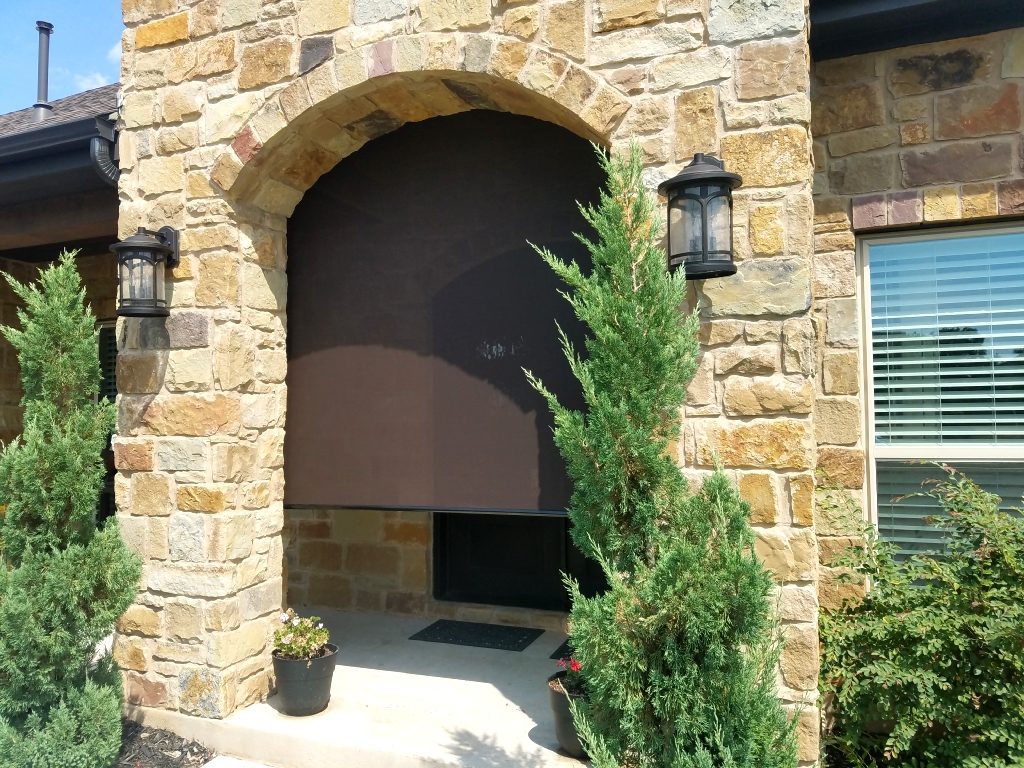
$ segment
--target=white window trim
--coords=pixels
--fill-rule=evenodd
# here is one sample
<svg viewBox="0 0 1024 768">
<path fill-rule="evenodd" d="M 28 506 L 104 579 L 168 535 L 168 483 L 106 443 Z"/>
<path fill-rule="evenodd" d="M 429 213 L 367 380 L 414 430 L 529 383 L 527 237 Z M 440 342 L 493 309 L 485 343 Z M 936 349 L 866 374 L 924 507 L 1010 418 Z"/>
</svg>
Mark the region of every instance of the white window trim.
<svg viewBox="0 0 1024 768">
<path fill-rule="evenodd" d="M 942 239 L 969 238 L 1010 231 L 1024 232 L 1024 222 L 1011 222 L 981 225 L 957 225 L 933 229 L 858 235 L 856 249 L 857 293 L 857 310 L 860 314 L 861 353 L 862 357 L 860 368 L 864 424 L 866 473 L 865 482 L 865 509 L 869 522 L 877 528 L 878 522 L 876 469 L 878 460 L 939 460 L 959 467 L 975 463 L 1015 463 L 1024 461 L 1024 445 L 991 444 L 951 445 L 917 444 L 875 445 L 873 371 L 873 352 L 871 337 L 870 246 L 879 244 L 917 242 Z"/>
</svg>

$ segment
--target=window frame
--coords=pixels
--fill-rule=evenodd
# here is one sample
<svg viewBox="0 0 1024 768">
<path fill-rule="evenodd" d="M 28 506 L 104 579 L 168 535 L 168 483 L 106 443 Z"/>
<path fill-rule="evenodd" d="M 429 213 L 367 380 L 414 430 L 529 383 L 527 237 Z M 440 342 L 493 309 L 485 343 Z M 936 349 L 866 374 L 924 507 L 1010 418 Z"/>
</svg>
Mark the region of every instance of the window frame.
<svg viewBox="0 0 1024 768">
<path fill-rule="evenodd" d="M 875 444 L 875 413 L 873 375 L 874 358 L 872 341 L 870 263 L 870 249 L 872 245 L 920 242 L 932 240 L 965 239 L 1009 232 L 1024 234 L 1024 221 L 1017 221 L 977 224 L 956 224 L 922 229 L 875 232 L 857 235 L 855 255 L 857 279 L 857 310 L 860 315 L 860 345 L 862 353 L 860 371 L 863 412 L 865 467 L 865 508 L 868 520 L 877 531 L 878 526 L 877 467 L 879 461 L 933 460 L 947 462 L 960 468 L 973 464 L 1004 464 L 1024 463 L 1024 442 L 1017 445 L 1007 444 Z"/>
</svg>

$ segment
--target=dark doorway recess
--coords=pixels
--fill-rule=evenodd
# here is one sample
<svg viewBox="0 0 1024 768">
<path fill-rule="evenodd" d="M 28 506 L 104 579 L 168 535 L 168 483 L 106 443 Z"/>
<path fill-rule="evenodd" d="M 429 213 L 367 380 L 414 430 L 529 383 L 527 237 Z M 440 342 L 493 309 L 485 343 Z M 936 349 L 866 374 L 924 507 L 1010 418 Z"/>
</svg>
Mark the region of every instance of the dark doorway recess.
<svg viewBox="0 0 1024 768">
<path fill-rule="evenodd" d="M 533 369 L 567 404 L 581 408 L 580 393 L 558 346 L 556 322 L 582 347 L 582 330 L 558 292 L 561 286 L 526 241 L 543 245 L 586 266 L 586 252 L 571 233 L 588 230 L 575 202 L 594 202 L 603 178 L 591 145 L 562 128 L 534 119 L 483 110 L 408 125 L 367 145 L 319 180 L 304 198 L 289 223 L 288 374 L 288 425 L 285 449 L 287 505 L 341 508 L 426 509 L 461 514 L 435 515 L 435 597 L 559 609 L 565 605 L 559 570 L 577 570 L 579 555 L 570 555 L 564 512 L 571 488 L 551 435 L 551 420 L 545 405 L 527 383 L 521 368 Z"/>
</svg>

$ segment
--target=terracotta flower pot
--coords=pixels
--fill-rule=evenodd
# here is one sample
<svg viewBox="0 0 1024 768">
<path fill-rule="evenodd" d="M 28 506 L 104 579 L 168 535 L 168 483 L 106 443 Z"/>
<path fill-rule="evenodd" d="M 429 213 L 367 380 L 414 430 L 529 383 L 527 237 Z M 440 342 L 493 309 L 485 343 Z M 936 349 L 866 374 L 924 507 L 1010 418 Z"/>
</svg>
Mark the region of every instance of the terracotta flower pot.
<svg viewBox="0 0 1024 768">
<path fill-rule="evenodd" d="M 569 695 L 562 685 L 562 679 L 566 676 L 566 671 L 562 670 L 551 675 L 547 680 L 550 704 L 554 718 L 556 736 L 562 751 L 574 758 L 586 758 L 586 753 L 581 743 L 574 723 L 569 705 Z"/>
<path fill-rule="evenodd" d="M 272 657 L 281 711 L 285 714 L 295 716 L 303 716 L 315 714 L 325 709 L 329 703 L 331 692 L 331 685 L 338 649 L 336 645 L 327 643 L 328 654 L 310 660 L 281 658 L 276 655 Z"/>
</svg>

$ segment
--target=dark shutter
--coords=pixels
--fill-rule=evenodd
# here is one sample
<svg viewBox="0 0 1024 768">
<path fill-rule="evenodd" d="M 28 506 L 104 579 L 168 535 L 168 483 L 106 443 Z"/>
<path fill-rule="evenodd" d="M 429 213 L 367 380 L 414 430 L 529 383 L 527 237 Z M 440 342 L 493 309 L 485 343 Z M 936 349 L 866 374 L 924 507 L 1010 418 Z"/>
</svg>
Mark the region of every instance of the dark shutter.
<svg viewBox="0 0 1024 768">
<path fill-rule="evenodd" d="M 100 399 L 115 400 L 117 395 L 116 376 L 117 345 L 116 334 L 116 327 L 112 325 L 103 325 L 99 327 L 98 346 L 98 351 L 101 374 L 101 380 L 99 394 Z"/>
</svg>

